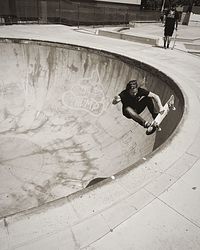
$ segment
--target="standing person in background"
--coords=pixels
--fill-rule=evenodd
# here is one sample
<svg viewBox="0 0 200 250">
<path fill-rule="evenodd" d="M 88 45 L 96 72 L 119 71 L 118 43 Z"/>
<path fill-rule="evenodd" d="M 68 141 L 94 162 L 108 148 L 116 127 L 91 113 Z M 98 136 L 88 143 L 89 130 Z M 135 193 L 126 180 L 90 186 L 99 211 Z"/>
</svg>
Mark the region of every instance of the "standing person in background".
<svg viewBox="0 0 200 250">
<path fill-rule="evenodd" d="M 165 13 L 165 20 L 164 37 L 164 49 L 169 48 L 170 41 L 174 31 L 174 27 L 177 31 L 178 25 L 179 15 L 176 9 L 175 5 L 172 5 L 170 9 Z"/>
</svg>

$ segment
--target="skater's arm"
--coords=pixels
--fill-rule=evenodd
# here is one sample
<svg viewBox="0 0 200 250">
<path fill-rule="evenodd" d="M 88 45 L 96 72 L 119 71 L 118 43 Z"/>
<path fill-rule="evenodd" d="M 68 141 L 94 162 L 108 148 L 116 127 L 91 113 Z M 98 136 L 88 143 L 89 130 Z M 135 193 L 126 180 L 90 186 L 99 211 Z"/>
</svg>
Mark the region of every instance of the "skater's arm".
<svg viewBox="0 0 200 250">
<path fill-rule="evenodd" d="M 156 94 L 151 92 L 150 91 L 148 96 L 154 99 L 158 106 L 159 110 L 159 112 L 162 112 L 164 108 L 161 101 L 159 96 Z"/>
<path fill-rule="evenodd" d="M 115 96 L 112 102 L 112 104 L 116 105 L 118 103 L 122 100 L 121 99 L 119 95 L 118 95 L 116 96 Z"/>
</svg>

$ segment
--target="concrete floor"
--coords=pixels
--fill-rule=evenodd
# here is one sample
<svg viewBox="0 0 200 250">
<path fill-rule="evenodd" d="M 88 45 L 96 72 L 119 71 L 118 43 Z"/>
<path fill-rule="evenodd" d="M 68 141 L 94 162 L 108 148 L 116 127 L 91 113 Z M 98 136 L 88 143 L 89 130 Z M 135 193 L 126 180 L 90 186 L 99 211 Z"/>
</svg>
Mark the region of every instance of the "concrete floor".
<svg viewBox="0 0 200 250">
<path fill-rule="evenodd" d="M 17 44 L 25 50 L 19 50 L 12 44 L 5 48 L 1 47 L 1 55 L 4 59 L 1 63 L 1 80 L 9 82 L 6 94 L 8 114 L 15 117 L 20 113 L 20 119 L 15 119 L 15 126 L 9 121 L 2 126 L 1 145 L 1 158 L 3 153 L 3 163 L 0 170 L 4 188 L 1 188 L 1 206 L 2 210 L 0 224 L 0 249 L 122 249 L 200 249 L 200 214 L 198 208 L 200 204 L 199 179 L 200 174 L 199 163 L 200 157 L 199 144 L 200 112 L 197 108 L 199 104 L 200 88 L 200 57 L 186 52 L 184 41 L 184 37 L 190 37 L 192 43 L 200 38 L 200 31 L 196 25 L 180 26 L 180 31 L 184 29 L 177 42 L 174 50 L 167 50 L 147 44 L 125 41 L 99 36 L 94 33 L 81 32 L 73 27 L 37 25 L 23 26 L 1 26 L 1 38 L 14 38 L 33 39 L 78 45 L 106 51 L 125 56 L 145 63 L 164 73 L 174 81 L 182 91 L 185 100 L 183 118 L 171 137 L 165 144 L 152 153 L 152 146 L 146 146 L 151 149 L 133 160 L 130 156 L 128 161 L 121 148 L 114 143 L 108 152 L 105 144 L 104 154 L 108 153 L 109 163 L 109 172 L 102 159 L 102 165 L 105 169 L 102 175 L 107 177 L 121 170 L 125 160 L 127 169 L 116 174 L 114 178 L 109 178 L 88 189 L 82 190 L 68 196 L 66 190 L 59 186 L 59 178 L 57 187 L 49 192 L 48 188 L 41 190 L 41 183 L 52 184 L 47 181 L 50 174 L 47 170 L 49 160 L 51 155 L 49 147 L 42 159 L 37 145 L 50 147 L 49 138 L 53 128 L 57 136 L 60 132 L 60 140 L 65 134 L 65 140 L 52 146 L 54 150 L 63 150 L 72 146 L 71 140 L 66 146 L 66 139 L 71 135 L 66 135 L 66 130 L 62 127 L 70 113 L 65 114 L 75 104 L 67 99 L 62 85 L 58 88 L 50 88 L 52 94 L 46 93 L 44 89 L 39 88 L 43 82 L 43 76 L 48 73 L 48 68 L 43 55 L 39 64 L 44 68 L 37 80 L 38 86 L 33 86 L 39 91 L 32 95 L 33 85 L 27 86 L 24 79 L 31 79 L 32 72 L 36 72 L 34 52 L 27 54 L 19 51 L 27 51 L 26 44 Z M 84 125 L 87 120 L 90 124 L 88 133 L 94 134 L 94 124 L 100 124 L 103 132 L 106 128 L 112 136 L 123 132 L 122 128 L 126 127 L 126 132 L 133 130 L 132 124 L 121 118 L 119 108 L 108 106 L 110 121 L 107 116 L 98 119 L 87 110 L 73 110 L 70 117 L 79 111 L 84 119 L 77 123 Z M 16 190 L 16 177 L 20 178 L 23 172 L 25 180 L 18 181 L 19 192 L 29 190 L 29 196 L 20 200 L 9 199 L 5 196 L 10 191 Z M 125 80 L 119 77 L 113 80 L 113 88 L 107 88 L 107 94 L 108 100 L 123 87 L 119 83 L 117 88 L 113 90 L 115 82 Z M 18 68 L 11 63 L 16 57 L 20 58 L 20 52 L 25 61 L 30 60 L 30 68 L 25 70 L 21 60 Z M 60 90 L 63 95 L 64 104 L 62 116 L 56 115 L 59 105 L 59 98 L 53 98 L 58 95 Z M 38 179 L 38 184 L 32 189 L 37 190 L 37 199 L 30 200 L 32 187 L 25 185 Z M 112 151 L 116 148 L 122 158 L 116 170 L 115 156 Z M 21 92 L 26 90 L 27 106 L 21 103 Z M 84 85 L 82 81 L 78 83 L 73 74 L 69 77 L 79 85 L 89 87 L 93 81 L 90 80 L 88 85 Z M 98 77 L 105 79 L 109 76 L 97 73 L 92 76 L 98 83 Z M 25 151 L 27 157 L 30 152 L 37 152 L 32 157 L 32 161 L 20 154 Z M 81 74 L 82 79 L 91 79 L 91 67 L 86 75 Z M 100 132 L 99 140 L 110 142 L 110 138 L 105 136 Z M 36 136 L 35 132 L 41 125 L 46 124 L 44 130 Z M 59 158 L 64 163 L 66 151 L 60 151 Z M 83 188 L 85 179 L 80 174 L 82 166 L 79 173 L 79 182 Z M 73 65 L 82 64 L 73 53 Z M 59 80 L 65 70 L 59 68 L 56 75 Z M 140 30 L 141 34 L 147 30 L 152 30 L 152 26 L 148 25 Z M 54 162 L 51 171 L 59 173 L 60 169 L 55 169 L 58 165 Z M 39 169 L 33 170 L 32 166 L 45 166 L 46 171 Z M 162 26 L 157 25 L 157 33 L 162 37 Z M 99 91 L 105 88 L 106 84 L 102 87 L 102 80 L 97 87 Z M 136 74 L 141 81 L 143 75 L 139 70 Z M 16 90 L 16 81 L 17 75 L 21 77 Z M 5 112 L 1 116 L 1 121 L 5 123 Z M 74 136 L 79 133 L 79 129 L 72 130 Z M 52 104 L 51 108 L 44 106 L 48 103 L 45 98 Z M 118 128 L 109 127 L 110 124 L 118 124 Z M 34 45 L 32 51 L 39 51 L 38 47 Z M 9 205 L 11 200 L 18 210 Z M 8 168 L 18 170 L 19 172 L 8 171 Z M 143 129 L 138 127 L 140 134 L 144 133 Z M 119 63 L 116 72 L 121 72 Z M 47 165 L 43 164 L 43 159 L 47 160 Z M 151 138 L 150 145 L 156 140 Z M 152 79 L 150 73 L 146 79 Z M 54 80 L 48 86 L 54 86 Z M 45 182 L 43 175 L 48 176 Z M 11 161 L 15 157 L 19 161 Z M 45 99 L 45 105 L 40 102 Z M 131 141 L 129 136 L 125 141 Z M 7 139 L 8 133 L 12 138 Z M 18 149 L 19 141 L 22 146 Z M 23 138 L 26 143 L 20 142 Z M 67 65 L 72 65 L 71 60 Z M 89 143 L 94 143 L 90 138 Z M 99 175 L 93 174 L 92 178 Z M 4 78 L 4 72 L 8 79 Z M 95 120 L 93 124 L 91 116 Z M 144 141 L 140 146 L 144 147 Z M 23 170 L 19 167 L 23 164 Z M 37 54 L 42 55 L 43 51 Z"/>
</svg>

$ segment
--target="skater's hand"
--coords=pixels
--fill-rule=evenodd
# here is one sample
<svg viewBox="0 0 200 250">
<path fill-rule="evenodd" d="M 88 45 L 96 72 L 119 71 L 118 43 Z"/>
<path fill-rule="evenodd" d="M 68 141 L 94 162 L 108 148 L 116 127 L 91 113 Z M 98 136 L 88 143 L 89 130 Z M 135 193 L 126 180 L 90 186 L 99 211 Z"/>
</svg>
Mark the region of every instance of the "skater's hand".
<svg viewBox="0 0 200 250">
<path fill-rule="evenodd" d="M 113 105 L 114 103 L 114 105 L 121 101 L 121 100 L 120 96 L 115 96 L 112 102 Z"/>
</svg>

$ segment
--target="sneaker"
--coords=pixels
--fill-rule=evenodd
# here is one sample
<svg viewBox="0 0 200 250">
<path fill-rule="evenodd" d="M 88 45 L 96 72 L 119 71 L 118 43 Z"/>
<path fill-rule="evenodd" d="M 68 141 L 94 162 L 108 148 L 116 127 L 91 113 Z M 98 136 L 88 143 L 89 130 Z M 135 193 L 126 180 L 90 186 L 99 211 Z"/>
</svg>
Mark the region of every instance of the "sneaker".
<svg viewBox="0 0 200 250">
<path fill-rule="evenodd" d="M 143 126 L 145 128 L 149 128 L 151 125 L 151 123 L 147 121 L 146 121 Z"/>
<path fill-rule="evenodd" d="M 146 135 L 149 135 L 153 134 L 156 130 L 156 126 L 155 125 L 151 125 L 147 128 L 146 133 Z"/>
</svg>

